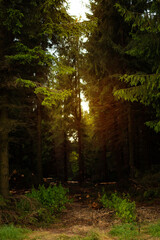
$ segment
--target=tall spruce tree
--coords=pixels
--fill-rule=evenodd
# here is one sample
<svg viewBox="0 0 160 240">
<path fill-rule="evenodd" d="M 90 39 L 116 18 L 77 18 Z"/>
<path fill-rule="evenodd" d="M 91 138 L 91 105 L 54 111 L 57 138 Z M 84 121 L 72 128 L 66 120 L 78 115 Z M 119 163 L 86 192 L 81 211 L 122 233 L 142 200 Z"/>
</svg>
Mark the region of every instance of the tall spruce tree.
<svg viewBox="0 0 160 240">
<path fill-rule="evenodd" d="M 125 49 L 125 53 L 133 59 L 135 59 L 134 69 L 121 76 L 120 80 L 127 83 L 127 88 L 122 89 L 115 91 L 115 95 L 126 100 L 133 102 L 139 102 L 147 106 L 152 106 L 155 117 L 153 120 L 153 115 L 151 115 L 150 120 L 146 124 L 152 128 L 158 133 L 160 130 L 160 107 L 159 103 L 160 79 L 159 71 L 160 61 L 159 53 L 160 35 L 160 1 L 145 1 L 133 1 L 130 7 L 126 7 L 119 3 L 115 4 L 117 8 L 126 21 L 132 25 L 130 32 L 132 38 L 128 45 L 127 45 Z"/>
<path fill-rule="evenodd" d="M 93 15 L 90 16 L 91 21 L 97 18 L 97 26 L 90 36 L 87 44 L 88 70 L 88 81 L 86 77 L 89 88 L 91 113 L 94 115 L 95 127 L 95 134 L 101 144 L 100 148 L 101 170 L 103 173 L 103 180 L 108 180 L 109 164 L 107 154 L 112 151 L 112 157 L 114 160 L 114 165 L 111 169 L 119 169 L 118 175 L 122 175 L 122 172 L 127 168 L 125 152 L 126 152 L 126 136 L 119 131 L 123 128 L 123 132 L 127 131 L 125 122 L 127 117 L 125 113 L 127 110 L 127 105 L 116 102 L 112 94 L 113 88 L 118 84 L 116 78 L 111 77 L 118 72 L 125 72 L 128 66 L 124 55 L 123 54 L 123 47 L 129 42 L 128 25 L 123 20 L 114 7 L 114 1 L 108 0 L 110 1 L 95 1 L 91 2 L 91 8 Z"/>
<path fill-rule="evenodd" d="M 65 37 L 61 43 L 58 48 L 60 63 L 64 66 L 69 66 L 68 71 L 64 72 L 60 71 L 57 75 L 57 79 L 56 83 L 60 89 L 71 89 L 72 93 L 70 97 L 64 102 L 63 106 L 60 106 L 61 116 L 62 116 L 61 121 L 62 124 L 61 129 L 63 129 L 63 141 L 64 163 L 64 171 L 66 177 L 67 175 L 68 156 L 70 155 L 67 152 L 68 147 L 67 146 L 71 145 L 70 139 L 74 139 L 77 143 L 77 148 L 76 150 L 78 154 L 79 176 L 79 180 L 83 182 L 84 176 L 84 162 L 82 144 L 82 132 L 83 128 L 82 123 L 81 95 L 82 87 L 81 79 L 82 59 L 83 59 L 82 46 L 83 44 L 81 39 L 84 31 L 84 27 L 85 23 L 80 23 L 75 19 L 71 19 L 70 26 L 68 30 L 68 36 Z"/>
<path fill-rule="evenodd" d="M 15 125 L 19 124 L 16 118 L 11 120 L 11 110 L 18 108 L 23 107 L 18 101 L 17 95 L 20 95 L 22 91 L 25 92 L 25 98 L 30 98 L 29 91 L 34 96 L 33 89 L 40 84 L 45 84 L 48 80 L 48 74 L 51 68 L 55 58 L 48 52 L 48 48 L 51 48 L 53 45 L 58 44 L 64 32 L 64 29 L 61 25 L 62 22 L 68 21 L 68 16 L 63 4 L 66 1 L 56 1 L 48 0 L 44 1 L 38 0 L 23 1 L 25 0 L 12 1 L 10 0 L 6 2 L 2 0 L 0 3 L 0 50 L 0 73 L 1 77 L 0 80 L 1 102 L 0 113 L 0 141 L 1 145 L 0 152 L 0 193 L 7 198 L 9 189 L 8 183 L 9 179 L 8 156 L 8 140 L 9 142 L 8 134 Z M 40 154 L 41 149 L 40 145 L 41 137 L 40 129 L 41 125 L 40 106 L 38 103 L 38 98 L 34 97 L 34 101 L 30 101 L 30 108 L 35 109 L 38 115 L 37 121 L 39 122 L 38 127 L 38 140 L 37 138 L 38 150 L 37 157 L 41 159 Z M 28 93 L 24 88 L 28 87 Z"/>
<path fill-rule="evenodd" d="M 127 47 L 131 44 L 132 38 L 130 34 L 132 30 L 132 21 L 125 21 L 115 7 L 115 1 L 110 0 L 106 1 L 100 0 L 90 2 L 93 15 L 89 16 L 91 20 L 97 17 L 97 28 L 90 34 L 88 44 L 87 42 L 88 72 L 86 80 L 90 89 L 88 90 L 92 114 L 94 115 L 95 127 L 95 133 L 101 140 L 101 152 L 104 152 L 99 159 L 103 159 L 103 166 L 107 165 L 109 169 L 111 167 L 107 152 L 111 152 L 111 156 L 114 164 L 114 169 L 118 169 L 117 173 L 117 177 L 121 178 L 128 175 L 132 177 L 135 175 L 135 169 L 137 164 L 136 160 L 138 153 L 140 158 L 140 152 L 145 153 L 145 144 L 137 146 L 137 135 L 141 136 L 141 142 L 146 142 L 145 133 L 140 134 L 143 128 L 143 122 L 146 114 L 142 115 L 142 111 L 144 111 L 138 104 L 136 105 L 121 101 L 117 102 L 113 95 L 113 91 L 118 88 L 126 88 L 126 83 L 118 81 L 118 76 L 128 72 L 136 71 L 134 70 L 141 66 L 140 61 L 137 63 L 136 59 L 126 52 Z M 144 4 L 146 8 L 146 2 L 144 1 L 119 1 L 123 8 L 132 8 L 136 2 L 136 8 L 142 11 Z M 104 174 L 107 180 L 107 167 L 102 168 L 106 169 Z M 135 118 L 139 119 L 139 114 L 142 118 L 136 122 Z M 138 132 L 136 136 L 135 129 L 138 128 Z M 143 68 L 147 68 L 147 66 L 143 66 Z M 145 129 L 144 132 L 148 130 Z"/>
</svg>

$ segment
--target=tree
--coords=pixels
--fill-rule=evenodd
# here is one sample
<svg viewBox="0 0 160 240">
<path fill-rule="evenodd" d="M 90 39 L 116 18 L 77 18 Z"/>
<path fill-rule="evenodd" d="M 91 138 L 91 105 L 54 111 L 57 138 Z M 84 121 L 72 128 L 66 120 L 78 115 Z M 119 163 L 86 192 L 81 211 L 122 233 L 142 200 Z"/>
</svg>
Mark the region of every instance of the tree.
<svg viewBox="0 0 160 240">
<path fill-rule="evenodd" d="M 1 148 L 1 173 L 0 178 L 1 188 L 0 192 L 4 197 L 8 197 L 8 152 L 7 145 L 9 140 L 8 138 L 8 134 L 17 123 L 16 118 L 14 121 L 9 118 L 10 112 L 17 108 L 17 100 L 16 96 L 17 92 L 25 91 L 24 88 L 28 87 L 33 93 L 33 90 L 37 85 L 46 83 L 48 80 L 48 74 L 52 67 L 52 65 L 55 61 L 55 58 L 48 52 L 48 48 L 58 43 L 65 30 L 61 25 L 61 21 L 68 22 L 68 16 L 63 4 L 65 2 L 60 0 L 55 2 L 51 0 L 41 1 L 32 0 L 27 2 L 22 0 L 16 1 L 1 1 L 0 3 L 0 37 L 1 35 L 0 46 L 1 51 L 0 58 L 1 65 L 0 68 L 1 76 L 0 87 L 2 95 L 1 96 L 1 124 L 0 135 L 2 147 Z M 38 99 L 34 98 L 34 100 L 30 106 L 32 108 L 38 109 Z M 40 137 L 41 133 L 39 133 L 38 148 L 40 152 Z M 12 98 L 9 102 L 9 94 L 12 93 Z M 39 118 L 39 130 L 40 132 L 40 114 L 38 114 Z M 26 91 L 25 97 L 28 98 L 29 96 Z M 40 160 L 40 153 L 38 153 L 39 162 Z"/>
<path fill-rule="evenodd" d="M 107 157 L 107 153 L 112 152 L 112 156 L 114 164 L 112 168 L 116 169 L 117 164 L 120 175 L 123 175 L 123 171 L 128 167 L 125 163 L 126 161 L 125 151 L 126 145 L 126 138 L 120 129 L 126 132 L 126 122 L 127 116 L 126 114 L 128 106 L 125 104 L 116 101 L 113 96 L 112 92 L 115 86 L 119 84 L 116 78 L 113 78 L 113 75 L 121 72 L 125 72 L 128 67 L 129 69 L 128 63 L 123 51 L 123 47 L 127 44 L 130 38 L 129 35 L 129 27 L 123 20 L 114 7 L 114 2 L 110 0 L 111 1 L 96 1 L 91 3 L 91 9 L 94 14 L 90 16 L 91 20 L 97 19 L 97 26 L 90 35 L 86 47 L 88 52 L 87 56 L 88 60 L 88 74 L 86 78 L 87 88 L 89 88 L 91 113 L 94 115 L 95 127 L 95 134 L 101 144 L 100 151 L 101 153 L 100 158 L 102 162 L 103 176 L 103 180 L 108 179 L 109 167 L 109 163 Z M 124 165 L 124 169 L 120 167 Z"/>
<path fill-rule="evenodd" d="M 64 171 L 66 177 L 67 175 L 67 168 L 68 162 L 67 155 L 68 157 L 67 150 L 67 146 L 71 144 L 69 139 L 76 137 L 77 147 L 79 166 L 79 180 L 83 182 L 84 176 L 84 161 L 82 151 L 82 121 L 81 98 L 81 89 L 82 91 L 81 83 L 81 79 L 82 57 L 82 42 L 81 38 L 83 33 L 83 23 L 76 22 L 76 19 L 71 19 L 70 26 L 68 30 L 68 34 L 63 40 L 59 46 L 58 50 L 59 54 L 60 63 L 63 67 L 68 65 L 68 71 L 61 71 L 57 72 L 57 79 L 55 83 L 59 88 L 67 89 L 71 89 L 72 93 L 70 97 L 66 100 L 64 102 L 63 106 L 60 106 L 61 116 L 62 114 L 61 123 L 61 129 L 63 129 L 63 141 L 64 163 Z"/>
<path fill-rule="evenodd" d="M 160 4 L 158 1 L 144 1 L 138 3 L 135 1 L 130 8 L 126 8 L 118 3 L 116 5 L 119 11 L 126 21 L 132 24 L 130 32 L 132 39 L 126 47 L 125 51 L 128 56 L 130 56 L 136 60 L 138 64 L 135 67 L 134 71 L 131 71 L 120 77 L 120 80 L 127 83 L 127 88 L 118 90 L 114 93 L 118 98 L 122 98 L 129 101 L 134 102 L 139 102 L 147 106 L 152 106 L 156 118 L 145 123 L 159 133 L 160 129 L 160 115 L 159 108 L 160 110 L 159 99 L 160 82 L 159 67 L 160 59 L 158 54 L 159 50 L 159 42 L 160 14 L 159 10 Z"/>
<path fill-rule="evenodd" d="M 147 128 L 144 129 L 143 123 L 148 117 L 150 110 L 146 108 L 142 108 L 139 104 L 131 104 L 123 101 L 117 101 L 113 94 L 118 89 L 124 89 L 116 92 L 119 96 L 126 91 L 124 88 L 127 88 L 129 80 L 125 82 L 119 80 L 119 76 L 144 69 L 144 70 L 149 68 L 140 58 L 136 58 L 132 47 L 137 50 L 137 53 L 142 54 L 142 52 L 137 49 L 137 43 L 134 37 L 135 30 L 138 24 L 133 23 L 133 17 L 126 13 L 126 22 L 115 6 L 115 2 L 111 0 L 107 1 L 100 1 L 91 1 L 91 8 L 93 15 L 90 16 L 91 21 L 97 18 L 97 26 L 89 36 L 89 40 L 86 45 L 88 62 L 86 79 L 90 102 L 91 112 L 94 116 L 95 134 L 101 143 L 101 154 L 99 158 L 104 162 L 107 162 L 108 169 L 106 169 L 104 174 L 107 180 L 107 174 L 111 174 L 109 169 L 118 169 L 117 176 L 120 180 L 124 176 L 135 176 L 136 168 L 140 166 L 135 159 L 138 159 L 143 155 L 145 159 L 146 153 L 145 149 L 146 141 L 150 141 L 149 138 L 144 138 L 148 134 Z M 124 15 L 124 9 L 132 9 L 132 11 L 138 9 L 139 13 L 143 13 L 142 9 L 147 9 L 149 4 L 147 1 L 119 1 L 120 5 L 116 3 L 116 6 L 123 6 L 120 10 Z M 110 152 L 113 166 L 111 167 L 109 154 Z M 124 93 L 126 100 L 130 93 L 128 90 L 128 95 Z M 138 140 L 144 144 L 137 145 Z M 133 97 L 140 92 L 140 89 L 139 92 L 134 92 Z M 141 46 L 141 42 L 139 38 L 139 43 Z M 137 123 L 134 119 L 138 119 Z M 103 150 L 106 154 L 102 154 Z M 140 152 L 144 152 L 141 156 Z M 127 18 L 131 19 L 129 22 Z M 137 132 L 134 130 L 138 128 Z M 135 29 L 132 28 L 134 25 Z M 146 38 L 144 40 L 146 43 Z"/>
</svg>

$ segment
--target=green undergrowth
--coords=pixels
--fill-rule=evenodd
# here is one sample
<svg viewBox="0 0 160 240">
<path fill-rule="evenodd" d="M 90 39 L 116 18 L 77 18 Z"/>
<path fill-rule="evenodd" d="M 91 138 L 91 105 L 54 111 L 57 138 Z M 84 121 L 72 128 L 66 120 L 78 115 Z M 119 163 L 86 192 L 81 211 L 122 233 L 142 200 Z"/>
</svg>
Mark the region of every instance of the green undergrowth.
<svg viewBox="0 0 160 240">
<path fill-rule="evenodd" d="M 60 184 L 61 185 L 57 186 L 56 185 L 52 187 L 50 186 L 47 188 L 44 187 L 44 185 L 40 186 L 39 187 L 37 191 L 34 187 L 30 193 L 26 195 L 30 198 L 36 199 L 39 203 L 41 203 L 45 208 L 49 209 L 52 214 L 58 213 L 65 209 L 65 205 L 71 201 L 67 198 L 68 189 L 66 189 Z"/>
<path fill-rule="evenodd" d="M 136 220 L 136 206 L 134 201 L 131 201 L 129 195 L 122 194 L 124 195 L 120 196 L 119 197 L 118 193 L 114 193 L 110 195 L 108 195 L 105 193 L 104 192 L 100 200 L 103 206 L 103 207 L 108 208 L 114 210 L 116 214 L 122 221 L 123 222 L 128 223 L 135 222 Z"/>
<path fill-rule="evenodd" d="M 21 240 L 26 239 L 27 233 L 29 233 L 29 230 L 23 228 L 12 226 L 14 225 L 3 225 L 5 226 L 0 226 L 0 240 Z"/>
<path fill-rule="evenodd" d="M 88 233 L 85 237 L 77 236 L 71 237 L 64 235 L 62 235 L 55 239 L 58 240 L 100 240 L 101 239 L 99 234 L 95 232 L 90 232 L 92 233 Z"/>
<path fill-rule="evenodd" d="M 152 237 L 156 237 L 160 238 L 160 220 L 159 222 L 152 224 L 149 225 L 147 229 L 147 233 L 151 235 Z"/>
<path fill-rule="evenodd" d="M 119 240 L 137 240 L 139 235 L 139 231 L 137 226 L 134 224 L 127 224 L 129 223 L 125 224 L 119 225 L 113 227 L 109 233 L 110 235 L 114 237 L 118 237 Z"/>
<path fill-rule="evenodd" d="M 109 233 L 109 236 L 115 238 L 115 236 L 117 240 L 135 240 L 154 239 L 160 239 L 160 221 L 156 222 L 158 223 L 144 223 L 140 225 L 142 226 L 138 226 L 138 224 L 134 223 L 126 223 L 119 225 L 117 225 L 113 226 Z"/>
<path fill-rule="evenodd" d="M 60 212 L 65 208 L 66 204 L 70 202 L 70 201 L 67 195 L 68 190 L 64 188 L 61 185 L 57 186 L 45 188 L 42 184 L 38 189 L 33 188 L 29 194 L 23 195 L 11 196 L 8 200 L 4 200 L 1 196 L 0 201 L 0 224 L 6 224 L 13 223 L 28 226 L 45 227 L 52 223 L 54 223 Z"/>
<path fill-rule="evenodd" d="M 159 169 L 160 165 L 154 165 L 156 166 L 152 166 L 152 168 L 148 171 L 142 173 L 138 172 L 137 171 L 137 176 L 134 180 L 132 185 L 130 189 L 132 191 L 130 192 L 133 197 L 136 197 L 136 200 L 140 202 L 152 202 L 156 199 L 160 198 L 160 173 Z"/>
</svg>

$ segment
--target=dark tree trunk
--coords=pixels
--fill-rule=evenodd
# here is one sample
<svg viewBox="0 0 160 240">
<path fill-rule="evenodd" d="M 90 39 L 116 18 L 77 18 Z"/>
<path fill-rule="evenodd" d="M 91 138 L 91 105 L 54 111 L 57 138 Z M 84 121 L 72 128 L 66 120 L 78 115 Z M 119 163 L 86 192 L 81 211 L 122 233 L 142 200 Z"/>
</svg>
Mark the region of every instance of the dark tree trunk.
<svg viewBox="0 0 160 240">
<path fill-rule="evenodd" d="M 76 99 L 77 103 L 76 110 L 77 130 L 78 142 L 78 154 L 79 156 L 78 160 L 79 164 L 79 181 L 82 182 L 84 181 L 84 160 L 82 154 L 82 122 L 81 124 L 82 118 L 81 101 L 81 86 L 79 72 L 79 56 L 77 55 L 75 66 L 76 71 L 75 72 L 75 85 Z M 77 37 L 77 52 L 79 55 L 79 37 Z"/>
<path fill-rule="evenodd" d="M 79 181 L 82 182 L 84 181 L 84 162 L 82 154 L 82 146 L 81 131 L 81 125 L 79 122 L 78 131 L 78 147 L 79 161 Z"/>
<path fill-rule="evenodd" d="M 67 153 L 67 136 L 65 132 L 64 133 L 64 140 L 63 144 L 64 158 L 64 181 L 67 181 L 68 179 L 68 168 Z"/>
<path fill-rule="evenodd" d="M 82 123 L 81 125 L 82 118 L 81 103 L 81 99 L 80 84 L 80 80 L 78 76 L 78 130 L 77 128 L 78 132 L 78 146 L 79 162 L 79 181 L 82 182 L 84 181 L 84 161 L 82 153 Z"/>
<path fill-rule="evenodd" d="M 106 135 L 104 132 L 103 137 L 103 147 L 102 151 L 103 163 L 103 167 L 102 171 L 103 175 L 103 179 L 105 182 L 108 178 L 108 168 L 107 157 L 106 153 L 107 154 L 106 139 Z"/>
<path fill-rule="evenodd" d="M 2 108 L 0 112 L 0 194 L 5 198 L 7 198 L 9 195 L 9 168 L 8 151 L 8 121 L 7 110 L 3 108 Z"/>
<path fill-rule="evenodd" d="M 42 143 L 41 128 L 41 123 L 42 119 L 41 114 L 41 104 L 39 100 L 38 99 L 37 110 L 37 184 L 41 184 L 42 182 Z"/>
<path fill-rule="evenodd" d="M 57 179 L 57 171 L 58 173 L 57 168 L 57 162 L 55 148 L 55 142 L 53 139 L 53 143 L 52 156 L 52 162 L 51 163 L 52 169 L 50 169 L 51 173 L 51 175 L 54 175 Z"/>
<path fill-rule="evenodd" d="M 129 161 L 130 173 L 130 177 L 134 177 L 135 168 L 134 163 L 134 136 L 133 127 L 133 123 L 131 106 L 129 104 L 128 113 L 128 136 L 129 152 Z"/>
</svg>

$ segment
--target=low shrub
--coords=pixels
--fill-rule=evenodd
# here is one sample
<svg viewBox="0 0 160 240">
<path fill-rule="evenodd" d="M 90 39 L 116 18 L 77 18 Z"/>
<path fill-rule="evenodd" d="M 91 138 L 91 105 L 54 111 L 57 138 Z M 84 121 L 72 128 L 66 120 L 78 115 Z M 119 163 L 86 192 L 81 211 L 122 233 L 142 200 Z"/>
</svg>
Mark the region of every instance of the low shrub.
<svg viewBox="0 0 160 240">
<path fill-rule="evenodd" d="M 144 190 L 143 197 L 145 200 L 152 200 L 155 198 L 156 198 L 160 196 L 160 192 L 159 189 L 155 188 L 150 188 L 152 189 L 149 189 L 145 191 Z"/>
<path fill-rule="evenodd" d="M 5 199 L 0 195 L 0 208 L 3 207 L 5 207 L 7 204 Z"/>
<path fill-rule="evenodd" d="M 68 190 L 59 185 L 59 186 L 50 187 L 46 188 L 43 186 L 39 186 L 38 190 L 33 188 L 31 192 L 25 195 L 15 195 L 14 197 L 10 197 L 7 201 L 0 197 L 0 224 L 8 224 L 12 223 L 24 225 L 30 225 L 38 227 L 45 227 L 49 224 L 54 222 L 57 214 L 61 212 L 65 208 L 65 204 L 72 201 L 68 199 L 67 194 Z"/>
<path fill-rule="evenodd" d="M 104 193 L 100 201 L 101 201 L 102 205 L 106 208 L 112 209 L 115 210 L 116 214 L 122 221 L 127 223 L 132 222 L 134 222 L 136 219 L 136 207 L 135 202 L 131 202 L 128 195 L 123 195 L 123 197 L 119 197 L 117 193 L 114 193 L 109 196 L 108 197 L 106 193 Z"/>
<path fill-rule="evenodd" d="M 3 207 L 0 207 L 0 224 L 10 224 L 14 222 L 16 224 L 24 226 L 28 226 L 45 227 L 49 225 L 47 224 L 53 223 L 55 220 L 55 215 L 54 215 L 50 212 L 48 208 L 41 206 L 43 205 L 36 200 L 37 199 L 32 199 L 26 196 L 22 195 L 20 196 L 15 196 L 6 201 L 9 203 Z"/>
<path fill-rule="evenodd" d="M 61 212 L 64 208 L 65 210 L 65 205 L 70 201 L 67 196 L 68 189 L 65 189 L 62 185 L 56 186 L 45 188 L 43 184 L 41 187 L 40 185 L 37 191 L 34 187 L 31 192 L 32 193 L 27 194 L 28 197 L 33 198 L 40 202 L 42 205 L 43 206 L 50 210 L 51 213 L 54 214 Z"/>
<path fill-rule="evenodd" d="M 38 203 L 35 201 L 29 200 L 31 199 L 25 196 L 21 196 L 19 197 L 21 198 L 17 199 L 16 204 L 16 208 L 25 214 L 26 213 L 27 213 L 34 210 L 38 207 Z"/>
<path fill-rule="evenodd" d="M 149 172 L 147 172 L 141 176 L 141 178 L 137 180 L 141 183 L 139 184 L 141 184 L 146 187 L 148 188 L 152 188 L 159 187 L 160 185 L 160 172 L 158 171 L 156 170 L 158 170 L 160 166 L 158 165 L 155 172 L 154 170 L 153 172 L 152 168 Z"/>
</svg>

